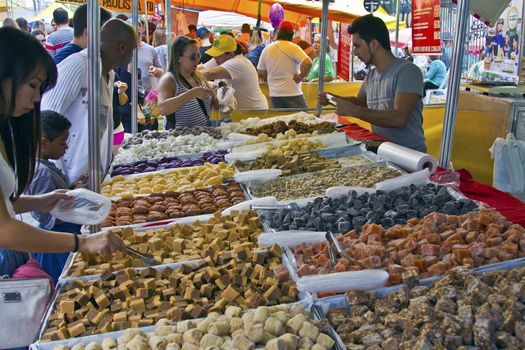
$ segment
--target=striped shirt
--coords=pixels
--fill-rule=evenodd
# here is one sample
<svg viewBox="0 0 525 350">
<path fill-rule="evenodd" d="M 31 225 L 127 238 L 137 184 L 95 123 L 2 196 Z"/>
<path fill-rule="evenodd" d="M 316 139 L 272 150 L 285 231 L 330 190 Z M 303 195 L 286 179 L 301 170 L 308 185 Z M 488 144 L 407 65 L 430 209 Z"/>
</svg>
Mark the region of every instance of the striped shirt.
<svg viewBox="0 0 525 350">
<path fill-rule="evenodd" d="M 204 112 L 196 98 L 193 98 L 185 104 L 179 108 L 176 112 L 168 117 L 175 117 L 176 122 L 175 126 L 194 126 L 198 125 L 203 126 L 207 126 L 209 121 L 208 118 L 210 116 L 212 105 L 212 98 L 207 99 L 203 101 L 208 116 L 206 116 Z M 174 79 L 173 75 L 169 73 L 171 77 L 175 80 L 176 84 L 176 90 L 175 97 L 182 94 L 189 90 L 179 79 Z M 199 86 L 206 87 L 205 83 L 201 82 Z"/>
<path fill-rule="evenodd" d="M 65 173 L 69 185 L 74 184 L 78 178 L 87 173 L 88 169 L 88 68 L 87 48 L 80 52 L 73 54 L 57 65 L 58 79 L 56 86 L 51 90 L 43 95 L 41 106 L 41 110 L 52 110 L 65 116 L 71 123 L 70 134 L 68 142 L 68 148 L 64 156 L 54 163 Z M 111 69 L 108 83 L 101 77 L 100 88 L 100 117 L 99 121 L 101 140 L 100 144 L 101 160 L 104 176 L 111 163 L 112 157 L 113 106 L 112 108 L 114 73 Z"/>
<path fill-rule="evenodd" d="M 64 27 L 59 29 L 47 36 L 46 41 L 45 47 L 50 55 L 54 58 L 55 54 L 59 52 L 62 48 L 64 46 L 68 43 L 72 41 L 74 32 L 73 28 L 68 27 Z"/>
</svg>

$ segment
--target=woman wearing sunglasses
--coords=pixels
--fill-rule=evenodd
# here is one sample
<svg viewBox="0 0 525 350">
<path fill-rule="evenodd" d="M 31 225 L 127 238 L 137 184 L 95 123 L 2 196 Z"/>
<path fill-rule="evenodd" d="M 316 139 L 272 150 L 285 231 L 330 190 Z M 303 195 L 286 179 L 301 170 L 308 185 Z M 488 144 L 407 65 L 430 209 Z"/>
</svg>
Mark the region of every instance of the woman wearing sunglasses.
<svg viewBox="0 0 525 350">
<path fill-rule="evenodd" d="M 161 114 L 167 116 L 167 123 L 166 128 L 173 128 L 177 126 L 194 126 L 196 125 L 205 126 L 209 125 L 211 109 L 213 105 L 218 105 L 214 91 L 209 86 L 205 79 L 196 70 L 200 60 L 200 55 L 198 46 L 196 41 L 185 36 L 180 36 L 174 41 L 171 51 L 171 58 L 168 67 L 168 71 L 161 79 L 158 89 L 158 109 Z"/>
</svg>

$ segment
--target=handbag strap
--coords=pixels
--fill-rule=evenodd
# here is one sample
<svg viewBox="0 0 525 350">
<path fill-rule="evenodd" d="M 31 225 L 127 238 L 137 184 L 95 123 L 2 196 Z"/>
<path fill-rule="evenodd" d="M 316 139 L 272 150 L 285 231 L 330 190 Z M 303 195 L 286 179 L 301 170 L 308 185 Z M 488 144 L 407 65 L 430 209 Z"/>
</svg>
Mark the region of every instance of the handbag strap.
<svg viewBox="0 0 525 350">
<path fill-rule="evenodd" d="M 209 124 L 210 122 L 210 117 L 204 104 L 204 103 L 201 99 L 197 98 L 195 98 L 197 101 Z M 184 86 L 188 89 L 192 89 L 193 88 L 189 82 L 181 75 L 179 74 L 180 81 L 181 81 Z"/>
</svg>

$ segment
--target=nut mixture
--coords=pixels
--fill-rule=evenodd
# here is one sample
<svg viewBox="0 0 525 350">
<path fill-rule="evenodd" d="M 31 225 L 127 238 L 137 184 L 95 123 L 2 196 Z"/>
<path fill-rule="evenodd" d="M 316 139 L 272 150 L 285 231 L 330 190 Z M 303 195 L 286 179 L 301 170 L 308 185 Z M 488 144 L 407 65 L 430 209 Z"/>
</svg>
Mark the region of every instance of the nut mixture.
<svg viewBox="0 0 525 350">
<path fill-rule="evenodd" d="M 301 134 L 313 134 L 315 131 L 318 134 L 326 134 L 338 131 L 330 122 L 324 122 L 312 124 L 307 124 L 293 120 L 288 123 L 283 121 L 279 121 L 268 124 L 254 128 L 247 128 L 243 133 L 248 135 L 257 136 L 261 134 L 265 134 L 271 138 L 277 138 L 280 134 L 282 135 L 289 131 L 294 131 L 294 135 Z"/>
<path fill-rule="evenodd" d="M 252 248 L 257 247 L 257 238 L 263 230 L 256 211 L 243 211 L 241 212 L 233 212 L 232 215 L 221 216 L 217 211 L 210 220 L 202 223 L 198 221 L 184 225 L 176 224 L 167 228 L 137 232 L 130 228 L 117 228 L 110 230 L 123 239 L 125 245 L 141 252 L 153 255 L 157 264 L 169 264 L 177 262 L 195 260 L 204 258 L 211 252 L 222 254 L 235 248 L 233 242 L 250 243 Z M 140 267 L 145 266 L 141 261 L 117 251 L 112 257 L 86 254 L 78 254 L 75 259 L 69 271 L 71 277 L 100 274 L 106 271 L 118 271 L 130 267 Z"/>
<path fill-rule="evenodd" d="M 223 210 L 244 201 L 245 197 L 243 190 L 238 184 L 234 183 L 233 184 L 214 186 L 210 188 L 185 191 L 183 192 L 170 192 L 153 194 L 149 196 L 140 198 L 124 198 L 112 202 L 111 212 L 102 225 L 104 227 L 128 225 L 191 216 L 206 214 L 210 214 L 218 210 Z"/>
<path fill-rule="evenodd" d="M 294 177 L 283 177 L 258 185 L 253 185 L 250 191 L 257 197 L 274 196 L 279 200 L 285 200 L 323 196 L 327 188 L 339 186 L 372 187 L 377 183 L 401 175 L 398 170 L 382 167 L 371 167 L 369 168 L 331 169 L 319 171 L 312 174 L 305 175 L 301 175 Z"/>
<path fill-rule="evenodd" d="M 274 277 L 274 269 L 280 267 L 282 249 L 276 245 L 264 251 L 252 251 L 248 245 L 238 242 L 233 253 L 211 253 L 203 260 L 194 264 L 183 264 L 176 268 L 166 268 L 161 271 L 150 267 L 140 271 L 130 268 L 117 272 L 105 272 L 97 280 L 75 280 L 65 285 L 57 297 L 55 305 L 48 319 L 42 339 L 47 340 L 65 339 L 120 330 L 154 325 L 159 320 L 165 318 L 175 321 L 205 317 L 209 312 L 224 312 L 227 306 L 238 306 L 244 309 L 295 302 L 297 298 L 297 289 L 295 283 L 290 280 L 283 281 Z"/>
<path fill-rule="evenodd" d="M 522 226 L 512 224 L 496 211 L 482 208 L 479 212 L 473 212 L 459 216 L 451 216 L 439 213 L 432 213 L 421 219 L 415 218 L 409 219 L 407 224 L 394 226 L 387 230 L 376 224 L 364 225 L 362 234 L 358 236 L 354 230 L 337 237 L 350 259 L 341 258 L 334 269 L 336 272 L 368 269 L 383 268 L 389 272 L 389 284 L 398 284 L 402 282 L 402 275 L 407 274 L 417 277 L 426 277 L 440 275 L 456 266 L 477 267 L 509 260 L 525 256 L 525 230 Z M 329 272 L 329 259 L 323 244 L 316 244 L 311 247 L 299 246 L 294 248 L 299 275 L 305 275 Z"/>
<path fill-rule="evenodd" d="M 525 268 L 521 267 L 507 271 L 495 271 L 477 275 L 471 270 L 464 268 L 455 268 L 430 287 L 411 284 L 380 298 L 373 292 L 352 291 L 346 294 L 346 300 L 349 308 L 336 308 L 329 310 L 328 319 L 331 325 L 335 328 L 349 350 L 379 349 L 523 349 L 525 345 Z"/>
<path fill-rule="evenodd" d="M 314 153 L 305 152 L 289 155 L 282 155 L 282 156 L 266 154 L 258 158 L 253 162 L 246 162 L 238 161 L 234 164 L 240 171 L 244 171 L 262 169 L 279 169 L 283 171 L 283 176 L 287 176 L 307 172 L 313 172 L 329 168 L 333 169 L 341 167 L 340 165 L 336 160 L 332 160 L 318 155 Z"/>
<path fill-rule="evenodd" d="M 256 347 L 263 347 L 268 350 L 293 349 L 329 350 L 335 345 L 334 340 L 326 334 L 326 321 L 313 321 L 300 305 L 278 305 L 269 307 L 264 306 L 253 309 L 244 310 L 235 306 L 228 306 L 223 315 L 212 311 L 205 319 L 181 321 L 174 324 L 166 319 L 160 319 L 156 324 L 155 331 L 151 333 L 145 333 L 137 329 L 128 329 L 118 338 L 105 338 L 101 344 L 91 343 L 93 347 L 98 345 L 103 350 L 115 349 L 120 346 L 130 349 L 157 350 L 187 350 L 212 349 L 217 350 L 246 349 L 252 349 Z M 82 350 L 66 347 L 60 347 L 52 350 Z"/>
<path fill-rule="evenodd" d="M 194 188 L 200 188 L 222 184 L 223 179 L 232 177 L 235 174 L 234 167 L 221 162 L 215 166 L 208 162 L 204 165 L 188 168 L 175 169 L 161 173 L 150 173 L 131 177 L 117 176 L 102 184 L 101 194 L 108 197 L 118 196 L 124 198 L 129 198 L 138 194 L 140 195 L 173 191 L 182 191 Z"/>
</svg>

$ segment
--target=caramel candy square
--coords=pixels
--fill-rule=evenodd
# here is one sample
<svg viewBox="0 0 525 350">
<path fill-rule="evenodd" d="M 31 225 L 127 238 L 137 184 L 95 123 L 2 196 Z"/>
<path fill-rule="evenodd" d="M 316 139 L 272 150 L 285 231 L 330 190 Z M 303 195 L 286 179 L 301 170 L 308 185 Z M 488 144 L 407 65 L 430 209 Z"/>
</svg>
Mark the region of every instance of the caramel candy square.
<svg viewBox="0 0 525 350">
<path fill-rule="evenodd" d="M 222 298 L 229 302 L 232 302 L 240 295 L 239 292 L 234 286 L 230 285 L 229 287 L 224 290 L 221 294 L 221 298 Z"/>
<path fill-rule="evenodd" d="M 71 337 L 75 338 L 83 334 L 86 330 L 86 329 L 83 323 L 81 322 L 80 322 L 68 327 L 68 331 Z"/>
<path fill-rule="evenodd" d="M 136 311 L 142 312 L 146 310 L 145 304 L 143 299 L 135 299 L 130 302 L 130 308 Z"/>
<path fill-rule="evenodd" d="M 95 300 L 99 308 L 99 309 L 103 309 L 107 308 L 110 304 L 110 302 L 106 295 L 105 294 L 101 294 L 95 298 Z"/>
<path fill-rule="evenodd" d="M 75 311 L 75 301 L 73 300 L 61 300 L 59 304 L 59 308 L 60 312 L 65 314 L 70 313 L 74 313 Z"/>
<path fill-rule="evenodd" d="M 113 321 L 116 323 L 127 321 L 127 315 L 126 311 L 123 311 L 113 314 Z"/>
<path fill-rule="evenodd" d="M 281 293 L 277 285 L 274 285 L 268 289 L 263 295 L 263 296 L 267 301 L 271 302 L 275 302 L 277 299 L 281 294 Z"/>
</svg>

